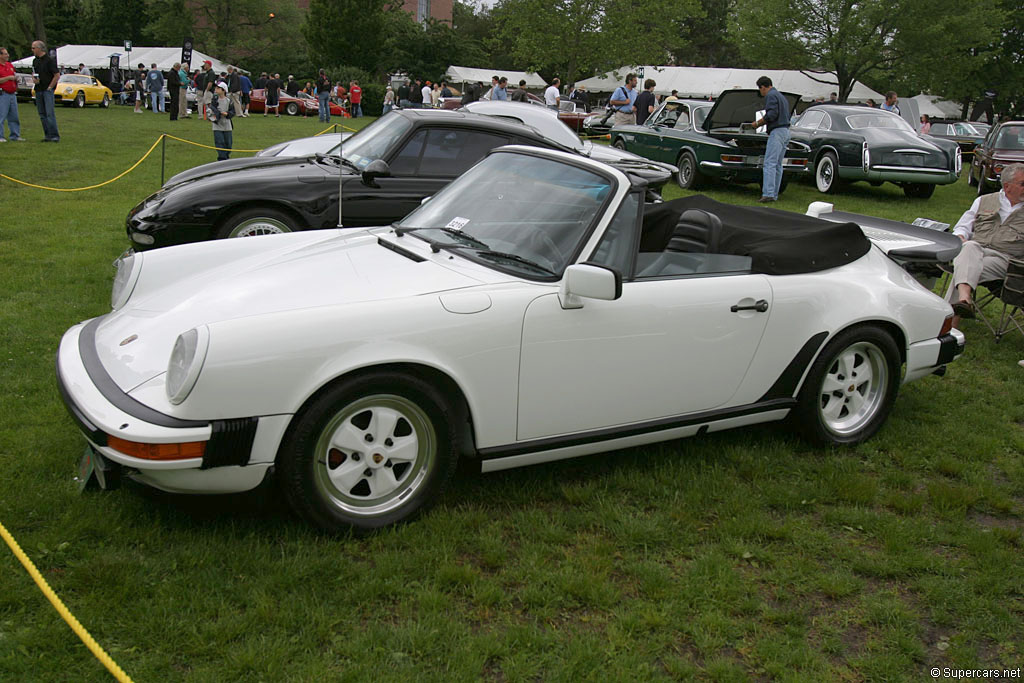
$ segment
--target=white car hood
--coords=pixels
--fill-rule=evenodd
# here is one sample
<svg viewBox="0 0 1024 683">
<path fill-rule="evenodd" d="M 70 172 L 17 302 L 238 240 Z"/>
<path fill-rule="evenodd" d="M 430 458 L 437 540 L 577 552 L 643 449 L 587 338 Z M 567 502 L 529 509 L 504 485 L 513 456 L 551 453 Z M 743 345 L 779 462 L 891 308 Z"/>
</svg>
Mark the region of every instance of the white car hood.
<svg viewBox="0 0 1024 683">
<path fill-rule="evenodd" d="M 121 309 L 108 315 L 96 330 L 96 347 L 100 360 L 117 385 L 126 392 L 165 372 L 173 345 L 178 335 L 196 326 L 243 317 L 307 308 L 326 307 L 432 294 L 480 284 L 480 280 L 429 260 L 417 261 L 380 245 L 374 233 L 345 231 L 349 234 L 310 242 L 308 233 L 244 239 L 266 241 L 269 248 L 232 260 L 230 256 L 216 266 L 191 274 L 161 278 L 162 282 L 146 282 L 147 269 L 161 273 L 174 272 L 177 264 L 184 273 L 195 268 L 190 263 L 194 249 L 169 249 L 146 253 L 142 268 L 138 287 L 145 290 Z M 414 237 L 396 241 L 419 252 L 424 244 Z M 393 234 L 383 238 L 391 243 L 397 240 Z"/>
</svg>

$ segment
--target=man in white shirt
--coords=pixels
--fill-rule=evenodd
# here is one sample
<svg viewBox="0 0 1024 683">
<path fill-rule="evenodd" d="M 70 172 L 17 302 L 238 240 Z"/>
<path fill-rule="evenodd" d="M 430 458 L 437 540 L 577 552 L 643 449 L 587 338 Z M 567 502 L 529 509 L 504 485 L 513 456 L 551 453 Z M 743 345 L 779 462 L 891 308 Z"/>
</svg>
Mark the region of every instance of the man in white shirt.
<svg viewBox="0 0 1024 683">
<path fill-rule="evenodd" d="M 953 327 L 959 328 L 961 318 L 974 318 L 973 293 L 979 283 L 1005 278 L 1009 259 L 1024 259 L 1024 212 L 1019 210 L 1024 203 L 1024 164 L 1012 164 L 1004 167 L 1001 176 L 1002 188 L 999 193 L 978 197 L 955 225 L 953 231 L 964 243 L 961 252 L 953 261 L 953 275 L 947 297 L 954 310 Z"/>
<path fill-rule="evenodd" d="M 560 83 L 560 79 L 554 78 L 549 86 L 544 93 L 545 104 L 550 108 L 558 110 L 560 101 L 560 93 L 559 89 Z"/>
<path fill-rule="evenodd" d="M 432 100 L 431 93 L 432 89 L 430 81 L 425 81 L 421 89 L 422 97 L 422 105 L 424 108 L 428 108 L 432 107 Z"/>
</svg>

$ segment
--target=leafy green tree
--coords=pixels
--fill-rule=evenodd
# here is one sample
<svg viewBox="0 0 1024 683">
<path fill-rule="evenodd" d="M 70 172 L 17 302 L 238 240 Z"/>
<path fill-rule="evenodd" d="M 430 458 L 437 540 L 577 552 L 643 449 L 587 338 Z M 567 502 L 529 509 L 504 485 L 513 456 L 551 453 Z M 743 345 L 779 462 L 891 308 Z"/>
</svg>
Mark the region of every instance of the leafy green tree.
<svg viewBox="0 0 1024 683">
<path fill-rule="evenodd" d="M 399 14 L 408 17 L 399 6 L 391 4 L 391 0 L 310 0 L 309 8 L 302 29 L 308 43 L 309 55 L 314 65 L 323 66 L 350 65 L 371 73 L 380 73 L 383 64 L 393 61 L 389 53 L 389 37 L 399 20 Z"/>
<path fill-rule="evenodd" d="M 679 44 L 671 49 L 674 63 L 683 66 L 743 68 L 749 64 L 742 56 L 736 39 L 728 34 L 729 20 L 736 7 L 736 0 L 701 0 L 702 14 L 696 14 L 680 21 Z"/>
<path fill-rule="evenodd" d="M 28 56 L 33 34 L 33 21 L 31 7 L 26 3 L 19 0 L 0 0 L 0 45 L 7 47 L 12 61 Z"/>
<path fill-rule="evenodd" d="M 933 0 L 925 4 L 918 0 L 738 0 L 731 31 L 739 40 L 741 51 L 748 59 L 766 67 L 834 71 L 838 77 L 840 101 L 845 101 L 856 81 L 893 68 L 909 69 L 913 65 L 931 61 L 961 75 L 970 70 L 970 51 L 956 47 L 988 44 L 997 33 L 1003 17 L 1001 10 L 988 3 L 963 3 L 958 0 Z"/>
</svg>

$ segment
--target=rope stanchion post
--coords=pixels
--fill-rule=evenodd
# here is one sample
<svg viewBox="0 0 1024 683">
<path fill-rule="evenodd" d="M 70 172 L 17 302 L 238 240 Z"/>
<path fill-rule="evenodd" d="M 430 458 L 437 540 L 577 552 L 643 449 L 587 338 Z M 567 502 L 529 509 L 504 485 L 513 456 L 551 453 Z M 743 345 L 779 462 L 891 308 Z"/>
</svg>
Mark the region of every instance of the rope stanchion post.
<svg viewBox="0 0 1024 683">
<path fill-rule="evenodd" d="M 161 181 L 160 186 L 163 187 L 165 180 L 165 171 L 166 149 L 166 136 L 161 134 Z"/>
</svg>

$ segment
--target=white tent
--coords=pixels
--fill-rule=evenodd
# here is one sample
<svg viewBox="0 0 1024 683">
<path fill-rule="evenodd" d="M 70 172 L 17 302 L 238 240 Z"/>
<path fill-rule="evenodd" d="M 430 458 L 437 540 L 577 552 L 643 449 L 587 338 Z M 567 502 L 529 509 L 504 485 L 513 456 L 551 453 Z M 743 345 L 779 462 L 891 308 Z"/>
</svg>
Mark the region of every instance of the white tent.
<svg viewBox="0 0 1024 683">
<path fill-rule="evenodd" d="M 922 93 L 910 98 L 918 103 L 918 107 L 921 114 L 926 114 L 932 118 L 955 119 L 961 118 L 962 109 L 960 105 L 954 102 L 943 99 L 937 96 L 927 95 Z"/>
<path fill-rule="evenodd" d="M 837 79 L 833 73 L 812 73 L 793 70 L 738 69 L 702 67 L 645 66 L 642 81 L 651 78 L 656 81 L 655 94 L 668 95 L 675 89 L 682 98 L 698 98 L 717 97 L 723 91 L 736 88 L 755 89 L 758 77 L 769 76 L 777 90 L 799 94 L 804 100 L 812 100 L 820 97 L 827 100 L 831 92 L 838 92 Z M 631 72 L 637 73 L 640 68 L 625 66 L 613 72 L 576 82 L 592 92 L 613 92 L 615 88 L 623 83 L 626 75 Z M 881 104 L 885 96 L 856 81 L 848 98 L 848 102 L 863 102 L 870 98 Z"/>
<path fill-rule="evenodd" d="M 449 67 L 445 74 L 446 81 L 453 83 L 473 83 L 480 82 L 490 86 L 492 76 L 504 77 L 508 79 L 510 88 L 517 88 L 520 80 L 526 80 L 526 87 L 535 89 L 547 87 L 547 83 L 538 74 L 531 72 L 499 70 L 453 66 Z"/>
<path fill-rule="evenodd" d="M 83 45 L 67 45 L 57 48 L 57 62 L 59 68 L 76 69 L 80 63 L 92 70 L 109 68 L 111 55 L 120 55 L 120 69 L 135 69 L 140 62 L 148 69 L 154 62 L 161 71 L 170 70 L 174 63 L 180 62 L 182 49 L 178 47 L 145 47 L 135 46 L 130 53 L 125 52 L 123 46 Z M 213 69 L 219 73 L 226 71 L 228 64 L 198 51 L 192 50 L 191 69 L 199 69 L 205 60 L 211 61 Z M 15 68 L 31 68 L 33 56 L 12 62 Z"/>
</svg>

